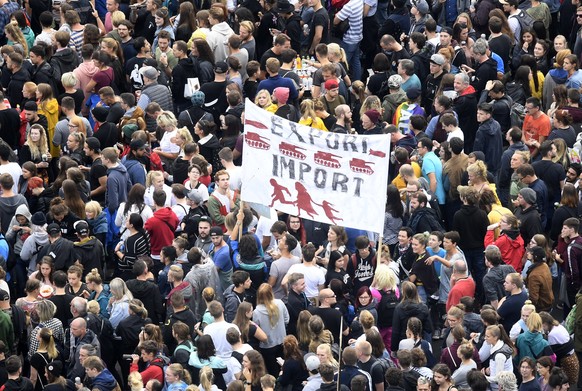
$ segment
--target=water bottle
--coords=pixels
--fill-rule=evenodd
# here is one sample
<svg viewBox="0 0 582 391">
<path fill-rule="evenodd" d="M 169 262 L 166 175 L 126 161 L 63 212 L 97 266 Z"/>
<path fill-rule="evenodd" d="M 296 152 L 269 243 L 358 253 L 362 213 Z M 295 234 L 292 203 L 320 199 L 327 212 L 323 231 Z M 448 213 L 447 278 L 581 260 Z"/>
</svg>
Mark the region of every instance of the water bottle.
<svg viewBox="0 0 582 391">
<path fill-rule="evenodd" d="M 81 380 L 80 377 L 76 377 L 75 380 L 75 384 L 79 385 L 81 384 Z"/>
</svg>

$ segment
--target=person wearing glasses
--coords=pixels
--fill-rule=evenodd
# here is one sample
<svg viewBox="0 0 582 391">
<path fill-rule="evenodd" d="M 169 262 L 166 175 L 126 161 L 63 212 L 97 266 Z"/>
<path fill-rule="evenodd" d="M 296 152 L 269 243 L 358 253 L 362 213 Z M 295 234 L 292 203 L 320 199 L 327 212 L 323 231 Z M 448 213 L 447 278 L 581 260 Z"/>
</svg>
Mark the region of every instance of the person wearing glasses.
<svg viewBox="0 0 582 391">
<path fill-rule="evenodd" d="M 323 319 L 325 328 L 332 332 L 334 342 L 340 343 L 339 334 L 340 325 L 342 325 L 342 335 L 347 336 L 349 332 L 349 324 L 346 322 L 341 323 L 342 313 L 335 308 L 337 301 L 335 293 L 330 289 L 326 288 L 321 290 L 318 297 L 319 303 L 319 307 L 311 307 L 309 310 L 312 315 L 318 315 Z"/>
</svg>

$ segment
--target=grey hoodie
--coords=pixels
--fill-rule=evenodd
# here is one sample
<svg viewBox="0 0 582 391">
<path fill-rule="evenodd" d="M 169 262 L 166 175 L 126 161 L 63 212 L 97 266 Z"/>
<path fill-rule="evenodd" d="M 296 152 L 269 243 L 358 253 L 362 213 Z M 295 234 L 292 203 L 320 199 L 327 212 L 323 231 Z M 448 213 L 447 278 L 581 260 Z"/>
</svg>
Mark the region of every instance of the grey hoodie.
<svg viewBox="0 0 582 391">
<path fill-rule="evenodd" d="M 282 344 L 283 340 L 286 335 L 286 326 L 289 321 L 289 314 L 287 308 L 281 300 L 275 298 L 274 302 L 279 311 L 279 318 L 275 326 L 272 326 L 269 317 L 266 306 L 262 304 L 257 305 L 253 313 L 253 321 L 265 332 L 268 337 L 268 341 L 259 343 L 261 348 L 271 348 Z"/>
<path fill-rule="evenodd" d="M 21 205 L 28 205 L 26 198 L 20 194 L 16 194 L 11 197 L 0 197 L 0 222 L 2 233 L 6 233 L 8 230 L 9 224 L 17 209 Z"/>
<path fill-rule="evenodd" d="M 21 224 L 17 221 L 16 217 L 19 215 L 24 217 L 28 220 L 23 226 L 31 227 L 31 214 L 29 210 L 27 205 L 23 204 L 17 207 L 14 217 L 13 216 L 9 224 L 8 229 L 5 235 L 8 242 L 14 243 L 14 250 L 15 254 L 20 254 L 24 243 L 22 236 L 26 233 L 21 230 L 15 231 L 11 228 L 14 226 L 20 226 Z"/>
<path fill-rule="evenodd" d="M 49 244 L 48 235 L 44 227 L 41 227 L 33 225 L 33 230 L 31 235 L 27 238 L 22 247 L 20 254 L 21 259 L 26 262 L 29 262 L 28 265 L 29 274 L 36 270 L 36 266 L 37 256 L 41 249 L 45 246 Z"/>
<path fill-rule="evenodd" d="M 207 34 L 206 39 L 209 45 L 214 53 L 215 63 L 221 61 L 225 61 L 228 55 L 227 50 L 227 45 L 223 44 L 235 33 L 226 22 L 221 22 L 211 27 L 211 31 Z"/>
</svg>

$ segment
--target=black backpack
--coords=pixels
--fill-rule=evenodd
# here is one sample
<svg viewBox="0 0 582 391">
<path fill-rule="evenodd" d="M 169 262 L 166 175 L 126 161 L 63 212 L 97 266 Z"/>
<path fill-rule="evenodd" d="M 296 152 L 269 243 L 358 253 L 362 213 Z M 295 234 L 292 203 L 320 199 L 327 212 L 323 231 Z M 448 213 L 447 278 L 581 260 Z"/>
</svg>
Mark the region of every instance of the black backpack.
<svg viewBox="0 0 582 391">
<path fill-rule="evenodd" d="M 532 29 L 534 25 L 534 19 L 526 12 L 522 10 L 519 14 L 512 16 L 510 16 L 516 18 L 520 25 L 520 28 L 522 32 L 523 32 L 525 28 L 527 28 Z"/>
</svg>

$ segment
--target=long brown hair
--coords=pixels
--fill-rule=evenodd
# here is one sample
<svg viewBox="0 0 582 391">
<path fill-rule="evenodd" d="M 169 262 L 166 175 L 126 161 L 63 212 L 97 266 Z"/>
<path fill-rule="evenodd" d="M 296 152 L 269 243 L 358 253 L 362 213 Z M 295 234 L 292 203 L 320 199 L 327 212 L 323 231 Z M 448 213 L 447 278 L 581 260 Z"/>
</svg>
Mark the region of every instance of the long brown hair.
<svg viewBox="0 0 582 391">
<path fill-rule="evenodd" d="M 246 344 L 249 340 L 249 334 L 248 336 L 250 320 L 246 314 L 252 310 L 252 304 L 248 302 L 241 302 L 237 310 L 233 323 L 238 327 L 241 334 L 242 341 Z"/>
<path fill-rule="evenodd" d="M 64 202 L 73 213 L 82 219 L 85 219 L 85 204 L 80 195 L 80 193 L 74 181 L 70 179 L 64 179 L 62 187 L 64 195 Z"/>
<path fill-rule="evenodd" d="M 275 304 L 272 288 L 268 283 L 262 283 L 257 291 L 257 305 L 261 304 L 265 306 L 269 317 L 270 325 L 273 327 L 275 327 L 279 321 L 279 309 L 276 303 Z"/>
</svg>

